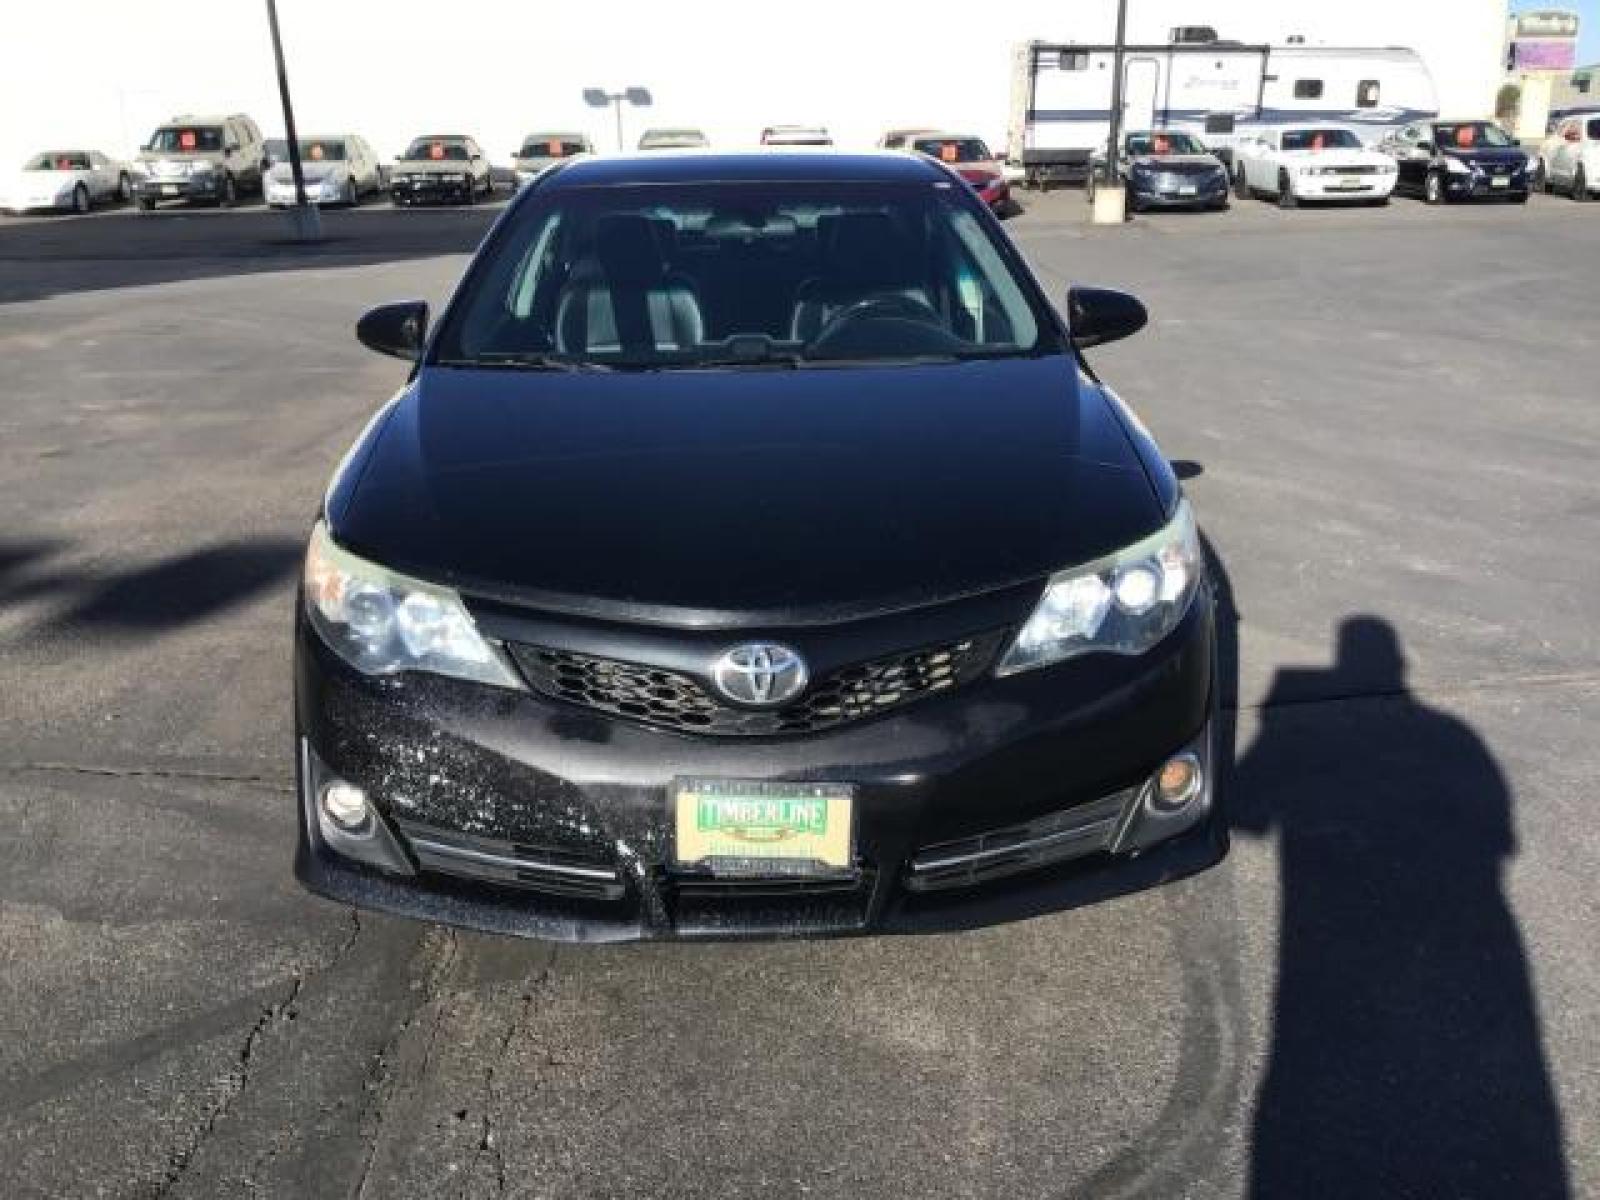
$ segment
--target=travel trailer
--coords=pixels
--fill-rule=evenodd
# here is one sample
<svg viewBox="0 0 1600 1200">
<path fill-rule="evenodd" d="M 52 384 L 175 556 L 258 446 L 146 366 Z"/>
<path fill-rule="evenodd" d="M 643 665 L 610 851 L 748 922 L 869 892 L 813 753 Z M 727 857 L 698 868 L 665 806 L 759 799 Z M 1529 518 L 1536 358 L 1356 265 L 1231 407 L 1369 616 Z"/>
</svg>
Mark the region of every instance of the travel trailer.
<svg viewBox="0 0 1600 1200">
<path fill-rule="evenodd" d="M 1222 40 L 1209 28 L 1181 27 L 1166 44 L 1125 46 L 1123 118 L 1124 129 L 1172 128 L 1194 133 L 1227 162 L 1237 144 L 1267 128 L 1309 121 L 1327 121 L 1349 127 L 1370 145 L 1407 123 L 1439 115 L 1435 87 L 1427 66 L 1412 49 L 1250 44 Z M 1092 154 L 1106 144 L 1109 134 L 1115 47 L 1033 41 L 1017 47 L 1014 58 L 1007 164 L 1029 187 L 1085 178 Z"/>
</svg>

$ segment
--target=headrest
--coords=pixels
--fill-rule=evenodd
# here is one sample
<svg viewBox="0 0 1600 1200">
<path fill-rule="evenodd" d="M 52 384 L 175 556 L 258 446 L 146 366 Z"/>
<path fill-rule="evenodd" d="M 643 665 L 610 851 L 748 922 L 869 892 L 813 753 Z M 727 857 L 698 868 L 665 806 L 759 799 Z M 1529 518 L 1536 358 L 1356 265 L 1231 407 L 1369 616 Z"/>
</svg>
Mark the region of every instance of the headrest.
<svg viewBox="0 0 1600 1200">
<path fill-rule="evenodd" d="M 830 277 L 862 284 L 893 284 L 905 282 L 914 274 L 910 241 L 900 227 L 889 214 L 878 212 L 843 213 L 828 219 L 822 229 L 824 262 Z"/>
<path fill-rule="evenodd" d="M 660 279 L 665 271 L 654 224 L 650 218 L 632 214 L 614 214 L 600 218 L 596 225 L 596 255 L 608 278 L 614 282 L 651 283 Z"/>
</svg>

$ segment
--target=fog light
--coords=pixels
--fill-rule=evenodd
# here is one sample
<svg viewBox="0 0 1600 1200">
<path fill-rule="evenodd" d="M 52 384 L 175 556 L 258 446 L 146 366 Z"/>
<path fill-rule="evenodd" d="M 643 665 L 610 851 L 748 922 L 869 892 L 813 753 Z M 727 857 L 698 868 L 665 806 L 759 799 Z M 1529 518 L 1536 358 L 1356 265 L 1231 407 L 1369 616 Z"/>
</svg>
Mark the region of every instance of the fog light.
<svg viewBox="0 0 1600 1200">
<path fill-rule="evenodd" d="M 358 786 L 342 781 L 335 781 L 326 785 L 321 791 L 321 807 L 328 819 L 341 829 L 352 831 L 362 828 L 370 819 L 371 811 L 365 792 Z"/>
<path fill-rule="evenodd" d="M 1162 814 L 1173 814 L 1182 810 L 1200 793 L 1203 780 L 1199 759 L 1193 753 L 1182 753 L 1170 759 L 1161 767 L 1149 792 L 1147 802 L 1152 811 Z"/>
</svg>

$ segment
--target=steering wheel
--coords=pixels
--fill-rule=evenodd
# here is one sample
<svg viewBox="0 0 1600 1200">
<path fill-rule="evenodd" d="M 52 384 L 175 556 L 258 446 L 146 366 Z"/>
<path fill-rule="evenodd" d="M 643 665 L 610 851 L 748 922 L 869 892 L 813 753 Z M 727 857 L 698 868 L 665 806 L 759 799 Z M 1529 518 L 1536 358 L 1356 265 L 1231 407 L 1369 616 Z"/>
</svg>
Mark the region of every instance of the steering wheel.
<svg viewBox="0 0 1600 1200">
<path fill-rule="evenodd" d="M 897 292 L 880 292 L 869 295 L 842 308 L 830 317 L 809 344 L 812 348 L 823 345 L 844 328 L 858 321 L 885 319 L 907 320 L 943 328 L 943 319 L 930 305 L 919 299 Z"/>
</svg>

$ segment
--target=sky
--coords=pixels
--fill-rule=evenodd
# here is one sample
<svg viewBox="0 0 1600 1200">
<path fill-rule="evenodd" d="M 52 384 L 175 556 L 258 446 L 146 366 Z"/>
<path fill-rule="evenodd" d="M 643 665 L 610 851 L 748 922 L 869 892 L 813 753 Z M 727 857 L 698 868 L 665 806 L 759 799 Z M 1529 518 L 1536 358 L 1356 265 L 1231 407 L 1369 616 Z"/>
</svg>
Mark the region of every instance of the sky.
<svg viewBox="0 0 1600 1200">
<path fill-rule="evenodd" d="M 987 5 L 961 0 L 808 0 L 804 19 L 742 0 L 584 0 L 580 5 L 497 0 L 277 0 L 300 128 L 305 133 L 362 132 L 385 159 L 422 133 L 461 132 L 476 135 L 493 161 L 505 163 L 524 133 L 539 129 L 585 129 L 606 149 L 615 143 L 609 114 L 584 107 L 584 87 L 648 86 L 656 106 L 626 114 L 630 145 L 646 125 L 702 127 L 720 147 L 752 146 L 767 123 L 825 123 L 844 147 L 866 147 L 892 126 L 942 126 L 973 132 L 1000 146 L 1012 121 L 1011 67 L 1019 40 L 1104 41 L 1114 29 L 1114 0 L 1013 0 Z M 282 128 L 262 0 L 80 0 L 8 1 L 0 41 L 0 167 L 46 147 L 78 146 L 129 155 L 158 123 L 178 113 L 248 112 L 273 136 Z M 1158 42 L 1174 24 L 1214 23 L 1224 38 L 1279 43 L 1296 34 L 1315 44 L 1409 45 L 1427 60 L 1442 109 L 1462 116 L 1491 113 L 1503 63 L 1504 0 L 1136 0 L 1128 10 L 1132 38 Z M 1600 0 L 1545 0 L 1548 6 L 1581 5 L 1591 48 L 1600 34 Z"/>
<path fill-rule="evenodd" d="M 1600 60 L 1600 0 L 1511 0 L 1510 9 L 1513 13 L 1531 10 L 1548 9 L 1562 9 L 1578 12 L 1580 19 L 1580 36 L 1578 50 L 1578 63 L 1582 65 L 1593 64 Z"/>
</svg>

